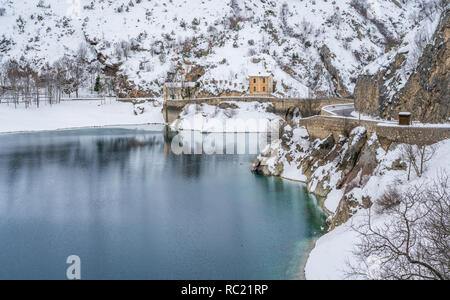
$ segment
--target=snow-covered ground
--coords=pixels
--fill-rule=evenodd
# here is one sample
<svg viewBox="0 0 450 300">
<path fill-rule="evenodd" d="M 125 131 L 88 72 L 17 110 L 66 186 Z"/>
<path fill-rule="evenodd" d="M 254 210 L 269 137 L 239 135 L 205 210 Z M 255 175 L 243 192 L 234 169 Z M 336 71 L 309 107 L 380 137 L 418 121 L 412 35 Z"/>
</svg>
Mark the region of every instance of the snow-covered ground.
<svg viewBox="0 0 450 300">
<path fill-rule="evenodd" d="M 38 109 L 34 106 L 27 108 L 20 106 L 16 108 L 11 104 L 0 104 L 0 133 L 4 133 L 68 129 L 88 127 L 99 127 L 117 125 L 160 124 L 165 124 L 162 112 L 162 106 L 160 102 L 135 105 L 131 103 L 118 102 L 113 100 L 105 101 L 65 101 L 55 105 L 41 105 Z M 171 126 L 173 130 L 183 130 L 207 132 L 263 132 L 276 131 L 282 120 L 279 116 L 266 111 L 271 104 L 253 102 L 249 103 L 225 102 L 230 108 L 223 108 L 207 105 L 188 105 L 180 115 L 180 119 L 176 120 Z"/>
<path fill-rule="evenodd" d="M 0 62 L 23 58 L 38 70 L 47 63 L 51 64 L 65 56 L 72 57 L 87 40 L 95 42 L 89 45 L 88 58 L 95 59 L 98 53 L 105 57 L 107 65 L 120 65 L 120 73 L 126 75 L 134 84 L 160 93 L 162 83 L 168 79 L 168 73 L 183 70 L 186 75 L 193 66 L 201 66 L 205 72 L 199 80 L 202 91 L 216 94 L 229 89 L 242 92 L 248 90 L 248 75 L 260 70 L 272 72 L 277 82 L 277 91 L 292 96 L 307 97 L 310 92 L 323 96 L 334 92 L 333 76 L 324 69 L 320 51 L 323 46 L 330 48 L 333 66 L 338 69 L 344 85 L 351 93 L 354 87 L 356 78 L 367 71 L 374 72 L 391 61 L 399 51 L 408 52 L 421 33 L 431 35 L 440 13 L 436 8 L 424 9 L 423 0 L 397 1 L 388 0 L 364 1 L 367 12 L 357 8 L 352 0 L 332 1 L 295 0 L 277 1 L 223 1 L 219 0 L 197 1 L 173 0 L 168 1 L 154 0 L 118 0 L 112 1 L 96 0 L 64 1 L 57 0 L 23 1 L 0 0 L 0 8 L 5 9 L 0 18 Z M 398 41 L 396 47 L 388 48 L 389 40 Z M 426 0 L 429 5 L 439 0 Z"/>
<path fill-rule="evenodd" d="M 0 132 L 4 133 L 30 131 L 39 131 L 91 127 L 98 127 L 116 125 L 157 124 L 163 124 L 162 106 L 158 103 L 147 103 L 134 106 L 130 103 L 115 102 L 85 101 L 71 101 L 53 105 L 44 105 L 39 108 L 33 107 L 25 109 L 24 107 L 14 108 L 14 105 L 0 104 Z M 143 114 L 135 114 L 135 107 L 140 107 L 144 108 Z"/>
<path fill-rule="evenodd" d="M 213 106 L 205 104 L 196 105 L 196 104 L 187 105 L 181 113 L 180 118 L 171 124 L 171 128 L 175 130 L 189 130 L 205 132 L 262 132 L 277 131 L 283 119 L 271 112 L 267 112 L 271 105 L 270 103 L 246 102 L 235 102 L 231 101 L 222 103 L 218 106 Z"/>
<path fill-rule="evenodd" d="M 349 264 L 355 264 L 356 262 L 353 253 L 360 237 L 351 227 L 360 223 L 367 217 L 368 210 L 361 210 L 346 223 L 338 227 L 318 240 L 315 248 L 311 253 L 305 270 L 307 279 L 313 280 L 330 279 L 345 279 Z M 378 199 L 381 196 L 391 187 L 395 186 L 400 192 L 404 192 L 415 186 L 422 184 L 430 184 L 437 179 L 438 176 L 444 172 L 450 175 L 450 140 L 446 140 L 437 144 L 437 151 L 433 158 L 429 163 L 426 171 L 422 177 L 412 176 L 411 180 L 407 182 L 407 176 L 406 171 L 389 169 L 393 162 L 401 156 L 400 145 L 394 150 L 386 152 L 380 148 L 377 159 L 381 162 L 375 173 L 362 188 L 355 188 L 351 192 L 356 199 L 361 201 L 362 197 L 367 196 L 374 200 Z M 389 215 L 378 215 L 371 212 L 373 220 L 374 226 L 381 225 L 388 221 L 390 217 Z M 326 201 L 335 202 L 335 198 L 331 192 Z M 335 205 L 327 205 L 328 210 Z"/>
<path fill-rule="evenodd" d="M 418 186 L 430 186 L 445 174 L 450 174 L 450 138 L 434 145 L 435 152 L 430 161 L 425 165 L 424 173 L 419 177 L 413 169 L 408 182 L 407 158 L 405 156 L 406 145 L 393 145 L 386 151 L 382 148 L 376 134 L 366 137 L 366 128 L 357 127 L 351 131 L 348 138 L 341 136 L 340 140 L 331 145 L 328 138 L 311 141 L 307 130 L 303 127 L 293 128 L 289 125 L 284 127 L 281 139 L 274 141 L 263 150 L 252 168 L 267 175 L 266 173 L 296 181 L 306 182 L 310 192 L 325 196 L 323 205 L 329 212 L 334 229 L 319 239 L 306 264 L 305 271 L 307 279 L 346 279 L 351 265 L 355 266 L 361 262 L 354 254 L 361 237 L 353 228 L 366 223 L 370 212 L 373 226 L 381 226 L 388 222 L 394 221 L 392 214 L 369 209 L 370 203 L 377 207 L 377 201 L 390 191 L 395 190 L 401 195 Z M 348 164 L 355 151 L 360 151 L 358 160 L 354 166 Z M 432 148 L 428 147 L 427 153 L 433 153 Z"/>
</svg>

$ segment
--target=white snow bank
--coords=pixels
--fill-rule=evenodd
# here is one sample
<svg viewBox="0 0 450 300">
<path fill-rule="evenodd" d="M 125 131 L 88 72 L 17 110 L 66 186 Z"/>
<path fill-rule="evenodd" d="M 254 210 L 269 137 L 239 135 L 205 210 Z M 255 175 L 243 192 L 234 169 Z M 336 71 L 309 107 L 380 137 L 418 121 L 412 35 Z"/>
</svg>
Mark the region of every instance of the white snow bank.
<svg viewBox="0 0 450 300">
<path fill-rule="evenodd" d="M 337 228 L 332 232 L 327 234 L 318 240 L 315 247 L 310 255 L 305 268 L 306 278 L 309 280 L 336 280 L 345 279 L 345 274 L 346 262 L 351 256 L 354 245 L 354 241 L 358 238 L 356 232 L 353 232 L 349 226 L 342 226 Z"/>
<path fill-rule="evenodd" d="M 0 133 L 54 130 L 87 127 L 98 127 L 116 125 L 157 124 L 164 124 L 163 116 L 161 111 L 162 107 L 160 103 L 148 103 L 135 105 L 144 109 L 142 114 L 135 115 L 134 111 L 135 107 L 132 103 L 112 102 L 102 103 L 99 101 L 71 101 L 53 105 L 44 105 L 39 108 L 33 107 L 26 109 L 22 107 L 15 109 L 13 105 L 0 104 Z"/>
<path fill-rule="evenodd" d="M 222 108 L 205 104 L 195 104 L 187 105 L 182 112 L 179 119 L 175 121 L 171 124 L 171 128 L 175 130 L 189 130 L 205 132 L 262 132 L 277 131 L 282 121 L 281 117 L 267 111 L 272 104 L 268 103 L 250 102 L 234 102 L 230 101 L 222 104 L 228 104 L 230 108 Z"/>
<path fill-rule="evenodd" d="M 358 234 L 351 229 L 351 224 L 358 224 L 367 213 L 365 210 L 361 210 L 346 223 L 328 233 L 319 239 L 308 260 L 305 270 L 307 279 L 311 280 L 328 279 L 345 279 L 345 271 L 349 264 L 355 263 L 352 252 L 359 241 Z M 379 167 L 364 187 L 354 189 L 350 192 L 359 202 L 363 196 L 368 196 L 374 201 L 384 194 L 393 185 L 401 191 L 405 191 L 424 182 L 431 182 L 436 179 L 444 171 L 450 174 L 450 139 L 437 143 L 437 150 L 424 175 L 420 178 L 413 174 L 411 181 L 407 181 L 407 171 L 390 170 L 393 161 L 400 157 L 401 154 L 399 150 L 402 145 L 391 151 L 385 152 L 381 149 L 378 154 L 377 158 L 380 162 Z M 329 195 L 327 201 L 331 198 L 327 208 L 332 208 L 338 204 L 337 199 L 339 199 L 338 190 L 334 189 Z M 374 217 L 374 224 L 381 224 L 389 218 L 388 214 Z"/>
</svg>

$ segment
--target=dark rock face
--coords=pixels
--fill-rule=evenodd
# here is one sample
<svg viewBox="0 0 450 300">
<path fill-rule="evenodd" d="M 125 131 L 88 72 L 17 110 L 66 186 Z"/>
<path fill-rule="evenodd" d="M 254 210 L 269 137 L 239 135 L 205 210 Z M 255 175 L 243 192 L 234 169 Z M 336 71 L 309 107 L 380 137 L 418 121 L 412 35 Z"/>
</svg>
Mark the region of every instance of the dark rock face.
<svg viewBox="0 0 450 300">
<path fill-rule="evenodd" d="M 389 116 L 385 116 L 384 112 L 385 112 L 386 105 L 389 101 L 388 90 L 384 83 L 391 80 L 402 66 L 406 59 L 403 54 L 398 54 L 393 62 L 388 69 L 381 70 L 379 73 L 373 76 L 359 76 L 354 92 L 355 102 L 355 109 L 366 114 L 379 117 L 389 118 Z"/>
<path fill-rule="evenodd" d="M 367 198 L 362 199 L 362 203 L 356 200 L 351 192 L 355 188 L 364 186 L 373 174 L 378 165 L 377 156 L 377 150 L 381 145 L 376 141 L 368 142 L 367 132 L 362 126 L 358 130 L 354 130 L 348 138 L 341 139 L 339 142 L 335 143 L 333 138 L 324 139 L 313 145 L 314 150 L 310 154 L 310 159 L 302 161 L 302 170 L 309 180 L 313 179 L 313 174 L 317 168 L 331 162 L 337 162 L 333 172 L 340 172 L 340 179 L 337 183 L 337 188 L 346 190 L 344 194 L 335 213 L 331 219 L 330 230 L 344 223 L 360 209 L 365 209 L 371 207 L 372 203 L 371 199 Z M 327 174 L 317 186 L 314 193 L 320 196 L 326 197 L 331 190 L 331 186 L 322 183 L 328 182 L 331 174 Z"/>
<path fill-rule="evenodd" d="M 347 98 L 351 96 L 351 95 L 346 88 L 344 83 L 343 82 L 338 70 L 334 67 L 332 63 L 332 59 L 334 55 L 326 45 L 325 45 L 323 46 L 322 46 L 319 53 L 322 61 L 325 68 L 331 76 L 334 87 L 336 92 L 336 96 Z"/>
<path fill-rule="evenodd" d="M 265 162 L 264 160 L 255 159 L 252 164 L 251 168 L 251 172 L 256 174 L 260 174 L 266 176 L 279 176 L 282 174 L 283 170 L 283 164 L 281 163 L 277 163 L 274 169 L 272 171 L 269 167 Z M 270 155 L 266 155 L 263 157 L 267 158 L 270 158 Z"/>
<path fill-rule="evenodd" d="M 363 209 L 367 209 L 372 206 L 372 202 L 367 198 L 363 198 L 364 201 L 363 205 L 356 200 L 352 194 L 344 195 L 340 202 L 335 214 L 332 219 L 330 228 L 329 230 L 331 231 L 337 227 L 347 222 L 358 210 Z"/>
<path fill-rule="evenodd" d="M 372 76 L 363 76 L 359 78 L 355 90 L 355 103 L 356 109 L 364 113 L 374 116 L 378 116 L 387 119 L 391 118 L 396 119 L 400 111 L 409 111 L 413 113 L 413 118 L 419 121 L 431 123 L 442 123 L 447 121 L 450 117 L 450 82 L 449 78 L 450 74 L 450 9 L 447 9 L 442 15 L 440 23 L 434 35 L 432 44 L 428 45 L 424 51 L 417 68 L 413 75 L 409 78 L 405 86 L 391 97 L 388 95 L 386 84 L 390 80 L 405 61 L 404 54 L 399 54 L 390 67 Z"/>
<path fill-rule="evenodd" d="M 372 205 L 372 199 L 365 197 L 362 198 L 362 203 L 356 200 L 351 192 L 354 188 L 363 187 L 369 180 L 373 174 L 379 163 L 377 160 L 377 149 L 381 146 L 378 141 L 367 142 L 367 136 L 361 135 L 357 144 L 354 145 L 355 153 L 357 158 L 351 168 L 348 168 L 348 172 L 342 177 L 341 181 L 337 187 L 344 188 L 345 192 L 331 221 L 330 231 L 331 230 L 344 223 L 354 215 L 358 210 L 370 208 Z"/>
<path fill-rule="evenodd" d="M 236 104 L 232 103 L 223 102 L 218 105 L 218 107 L 221 109 L 237 109 L 239 108 Z"/>
</svg>

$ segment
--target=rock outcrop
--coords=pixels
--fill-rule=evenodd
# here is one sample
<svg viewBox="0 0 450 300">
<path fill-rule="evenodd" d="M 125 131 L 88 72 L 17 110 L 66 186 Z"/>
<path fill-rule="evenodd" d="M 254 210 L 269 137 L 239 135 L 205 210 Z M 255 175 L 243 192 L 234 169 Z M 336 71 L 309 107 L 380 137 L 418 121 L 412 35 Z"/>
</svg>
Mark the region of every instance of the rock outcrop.
<svg viewBox="0 0 450 300">
<path fill-rule="evenodd" d="M 393 94 L 388 91 L 388 86 L 396 83 L 394 76 L 399 68 L 405 63 L 405 55 L 401 53 L 397 54 L 392 64 L 387 68 L 374 75 L 360 77 L 355 88 L 355 105 L 357 110 L 370 115 L 387 119 L 392 118 L 396 119 L 399 111 L 409 111 L 413 113 L 413 118 L 418 121 L 432 123 L 440 123 L 447 122 L 450 117 L 450 47 L 450 9 L 446 9 L 443 13 L 440 22 L 434 35 L 431 44 L 427 46 L 419 60 L 417 67 L 404 86 Z"/>
<path fill-rule="evenodd" d="M 398 54 L 391 65 L 387 69 L 383 69 L 374 75 L 365 75 L 358 78 L 354 93 L 355 101 L 355 109 L 366 114 L 373 116 L 385 118 L 390 118 L 385 114 L 386 104 L 390 101 L 388 93 L 389 93 L 388 86 L 384 84 L 393 80 L 396 73 L 402 66 L 406 59 L 404 54 Z"/>
<path fill-rule="evenodd" d="M 333 65 L 333 61 L 334 55 L 326 45 L 323 45 L 320 49 L 319 53 L 323 64 L 325 68 L 330 75 L 335 91 L 335 95 L 340 97 L 347 98 L 351 96 L 351 95 L 346 88 L 344 83 L 337 68 Z"/>
<path fill-rule="evenodd" d="M 296 168 L 307 184 L 309 191 L 319 196 L 326 197 L 333 191 L 339 190 L 338 197 L 338 204 L 335 208 L 335 212 L 329 220 L 332 229 L 344 223 L 360 209 L 366 209 L 372 206 L 372 199 L 365 197 L 358 199 L 353 195 L 352 191 L 365 185 L 374 173 L 379 163 L 377 159 L 377 152 L 381 147 L 375 135 L 369 137 L 364 127 L 356 127 L 347 137 L 342 136 L 337 142 L 331 133 L 327 138 L 313 140 L 307 134 L 306 130 L 302 128 L 292 129 L 288 126 L 283 132 L 282 139 L 271 144 L 255 161 L 252 166 L 252 172 L 259 173 L 264 175 L 283 176 L 285 167 Z"/>
</svg>

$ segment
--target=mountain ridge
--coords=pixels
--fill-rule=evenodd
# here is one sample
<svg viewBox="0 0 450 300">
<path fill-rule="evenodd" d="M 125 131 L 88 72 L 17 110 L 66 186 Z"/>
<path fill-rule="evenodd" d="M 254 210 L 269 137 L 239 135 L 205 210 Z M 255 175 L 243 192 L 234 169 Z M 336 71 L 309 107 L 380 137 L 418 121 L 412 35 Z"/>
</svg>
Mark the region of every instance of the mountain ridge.
<svg viewBox="0 0 450 300">
<path fill-rule="evenodd" d="M 4 64 L 11 60 L 30 65 L 37 74 L 59 62 L 59 67 L 68 72 L 63 81 L 70 83 L 66 89 L 78 89 L 81 81 L 92 87 L 98 74 L 102 77 L 103 85 L 123 95 L 161 96 L 161 86 L 166 81 L 198 80 L 201 95 L 220 95 L 232 93 L 245 93 L 248 88 L 247 78 L 249 74 L 264 70 L 274 74 L 278 93 L 283 96 L 302 97 L 347 96 L 352 94 L 359 76 L 386 62 L 386 55 L 392 55 L 401 50 L 406 35 L 410 32 L 435 24 L 435 13 L 439 10 L 440 1 L 347 0 L 343 1 L 311 0 L 278 2 L 274 1 L 219 1 L 215 0 L 195 1 L 174 0 L 162 1 L 144 0 L 114 1 L 97 0 L 80 2 L 79 18 L 70 18 L 67 14 L 70 9 L 64 2 L 53 0 L 21 3 L 3 0 L 0 4 L 4 11 L 0 24 L 4 30 L 0 35 L 0 60 Z M 83 56 L 84 79 L 78 80 L 73 70 L 65 66 Z"/>
</svg>

